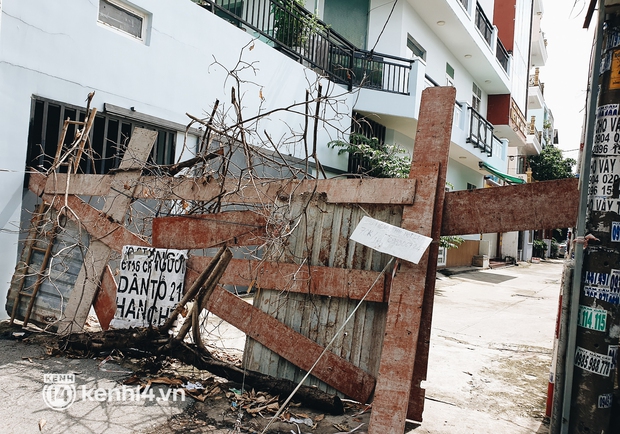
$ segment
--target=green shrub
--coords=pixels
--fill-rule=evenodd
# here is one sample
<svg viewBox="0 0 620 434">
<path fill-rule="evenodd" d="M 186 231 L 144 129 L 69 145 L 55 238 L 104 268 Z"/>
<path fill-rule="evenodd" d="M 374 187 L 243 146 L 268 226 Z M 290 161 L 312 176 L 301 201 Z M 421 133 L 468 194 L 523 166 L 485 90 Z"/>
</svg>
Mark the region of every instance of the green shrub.
<svg viewBox="0 0 620 434">
<path fill-rule="evenodd" d="M 544 259 L 547 248 L 547 244 L 542 240 L 534 240 L 533 245 L 533 250 L 534 256 Z"/>
</svg>

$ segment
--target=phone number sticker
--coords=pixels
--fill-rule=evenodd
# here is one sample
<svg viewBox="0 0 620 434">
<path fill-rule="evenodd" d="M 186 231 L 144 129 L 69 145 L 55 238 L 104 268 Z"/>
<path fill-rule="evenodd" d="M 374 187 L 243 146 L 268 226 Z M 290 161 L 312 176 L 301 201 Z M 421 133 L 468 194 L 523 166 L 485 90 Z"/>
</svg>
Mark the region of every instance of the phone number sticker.
<svg viewBox="0 0 620 434">
<path fill-rule="evenodd" d="M 578 347 L 577 348 L 575 358 L 575 366 L 587 371 L 604 376 L 609 376 L 610 374 L 612 363 L 612 357 L 600 354 Z"/>
<path fill-rule="evenodd" d="M 598 408 L 604 409 L 607 408 L 611 408 L 612 406 L 612 396 L 613 396 L 610 392 L 610 394 L 599 395 L 598 400 Z"/>
<path fill-rule="evenodd" d="M 616 367 L 618 360 L 618 345 L 609 345 L 608 350 L 608 354 L 606 354 L 612 358 L 612 364 L 611 369 L 612 371 L 616 369 Z"/>
<path fill-rule="evenodd" d="M 586 306 L 581 305 L 579 306 L 578 325 L 581 327 L 597 331 L 605 331 L 606 327 L 607 311 L 602 309 L 597 309 Z"/>
</svg>

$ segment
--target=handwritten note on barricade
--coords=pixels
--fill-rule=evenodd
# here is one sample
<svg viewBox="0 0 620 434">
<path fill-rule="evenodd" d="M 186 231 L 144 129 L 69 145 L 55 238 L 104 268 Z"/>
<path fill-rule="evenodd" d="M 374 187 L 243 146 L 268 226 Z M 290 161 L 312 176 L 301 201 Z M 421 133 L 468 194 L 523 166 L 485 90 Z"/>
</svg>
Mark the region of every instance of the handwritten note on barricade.
<svg viewBox="0 0 620 434">
<path fill-rule="evenodd" d="M 433 239 L 417 233 L 406 230 L 372 218 L 364 216 L 351 236 L 351 239 L 373 249 L 417 264 L 420 260 L 423 254 L 430 244 Z"/>
<path fill-rule="evenodd" d="M 132 246 L 124 246 L 122 252 L 116 302 L 117 308 L 115 315 L 110 324 L 111 328 L 146 327 L 150 325 L 156 326 L 163 325 L 182 297 L 188 250 L 161 249 Z"/>
</svg>

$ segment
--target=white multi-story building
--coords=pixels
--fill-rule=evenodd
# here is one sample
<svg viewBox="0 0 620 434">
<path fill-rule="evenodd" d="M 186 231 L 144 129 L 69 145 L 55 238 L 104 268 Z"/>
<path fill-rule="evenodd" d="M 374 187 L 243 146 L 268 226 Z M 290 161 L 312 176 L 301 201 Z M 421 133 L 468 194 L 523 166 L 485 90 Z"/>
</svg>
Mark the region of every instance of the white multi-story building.
<svg viewBox="0 0 620 434">
<path fill-rule="evenodd" d="M 51 3 L 32 0 L 5 0 L 0 5 L 0 149 L 3 157 L 0 167 L 0 243 L 5 251 L 0 267 L 0 299 L 4 299 L 17 260 L 21 212 L 32 199 L 24 188 L 26 166 L 49 167 L 49 156 L 54 156 L 63 120 L 84 114 L 86 95 L 96 92 L 92 104 L 99 112 L 91 132 L 91 143 L 99 158 L 83 165 L 85 172 L 104 173 L 118 163 L 117 145 L 126 141 L 135 125 L 156 128 L 160 133 L 152 159 L 162 164 L 187 157 L 196 146 L 199 130 L 190 130 L 186 140 L 187 113 L 203 118 L 217 100 L 228 106 L 233 79 L 227 74 L 241 60 L 253 66 L 242 71 L 243 109 L 247 116 L 305 102 L 307 88 L 315 95 L 321 82 L 323 95 L 333 96 L 334 101 L 325 108 L 329 123 L 322 124 L 317 133 L 317 157 L 328 174 L 347 173 L 355 165 L 326 144 L 336 138 L 346 138 L 354 118 L 366 117 L 368 130 L 360 131 L 413 152 L 421 92 L 427 86 L 450 85 L 458 89 L 446 188 L 458 190 L 505 183 L 509 150 L 526 148 L 527 91 L 531 36 L 536 24 L 532 0 L 393 0 L 308 0 L 305 7 L 317 16 L 281 0 L 220 0 L 213 2 L 181 0 L 57 0 Z M 295 111 L 278 111 L 255 128 L 286 144 L 286 154 L 303 158 L 304 150 L 290 138 L 291 131 L 303 123 Z M 490 256 L 517 256 L 497 234 L 467 236 Z"/>
</svg>

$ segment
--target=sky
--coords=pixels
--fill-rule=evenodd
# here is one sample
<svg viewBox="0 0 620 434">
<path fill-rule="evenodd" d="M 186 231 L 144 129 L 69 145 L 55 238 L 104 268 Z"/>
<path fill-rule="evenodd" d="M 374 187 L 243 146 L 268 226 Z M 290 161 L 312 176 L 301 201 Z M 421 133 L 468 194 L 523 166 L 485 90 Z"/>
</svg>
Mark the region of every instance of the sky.
<svg viewBox="0 0 620 434">
<path fill-rule="evenodd" d="M 541 28 L 547 40 L 548 59 L 544 67 L 540 68 L 540 79 L 544 84 L 544 95 L 548 108 L 552 111 L 559 138 L 558 147 L 563 150 L 563 156 L 577 159 L 583 126 L 586 102 L 586 91 L 588 86 L 590 58 L 597 18 L 596 12 L 589 30 L 583 29 L 583 25 L 589 0 L 543 0 L 543 13 Z"/>
</svg>

